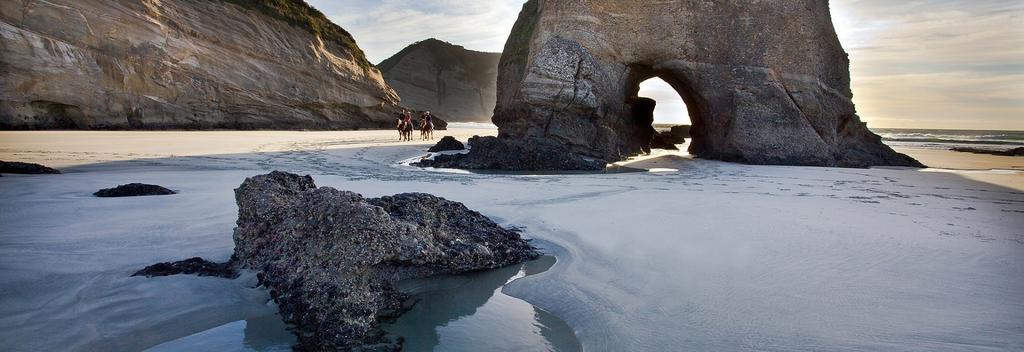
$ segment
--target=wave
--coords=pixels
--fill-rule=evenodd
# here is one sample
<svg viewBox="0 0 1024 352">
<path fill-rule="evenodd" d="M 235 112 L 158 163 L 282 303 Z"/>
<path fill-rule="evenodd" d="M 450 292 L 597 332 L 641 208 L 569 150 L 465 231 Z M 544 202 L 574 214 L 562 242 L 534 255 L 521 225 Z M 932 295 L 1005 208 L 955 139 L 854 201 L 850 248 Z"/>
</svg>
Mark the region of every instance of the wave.
<svg viewBox="0 0 1024 352">
<path fill-rule="evenodd" d="M 1024 146 L 1024 131 L 978 131 L 956 130 L 891 130 L 881 129 L 876 131 L 886 142 L 897 142 L 921 144 L 966 145 L 1018 146 Z"/>
</svg>

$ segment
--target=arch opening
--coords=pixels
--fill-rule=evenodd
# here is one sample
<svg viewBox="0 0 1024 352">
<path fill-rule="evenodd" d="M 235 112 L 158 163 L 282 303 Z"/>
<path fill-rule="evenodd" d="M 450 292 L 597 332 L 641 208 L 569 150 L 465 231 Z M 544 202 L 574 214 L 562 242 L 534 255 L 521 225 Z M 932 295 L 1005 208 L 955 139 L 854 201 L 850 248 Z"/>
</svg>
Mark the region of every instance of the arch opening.
<svg viewBox="0 0 1024 352">
<path fill-rule="evenodd" d="M 648 154 L 653 149 L 678 150 L 681 145 L 689 141 L 688 151 L 694 155 L 695 146 L 700 146 L 701 129 L 704 125 L 701 113 L 701 107 L 686 78 L 669 71 L 657 71 L 644 66 L 633 65 L 625 87 L 625 112 L 628 116 L 625 121 L 626 130 L 632 130 L 641 151 Z"/>
</svg>

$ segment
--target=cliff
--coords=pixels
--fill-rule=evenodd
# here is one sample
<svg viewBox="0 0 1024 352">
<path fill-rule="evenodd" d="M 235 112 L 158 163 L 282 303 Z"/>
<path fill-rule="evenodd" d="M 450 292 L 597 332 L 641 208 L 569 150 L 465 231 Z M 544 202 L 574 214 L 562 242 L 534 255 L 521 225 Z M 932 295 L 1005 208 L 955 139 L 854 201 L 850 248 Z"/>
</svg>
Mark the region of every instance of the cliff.
<svg viewBox="0 0 1024 352">
<path fill-rule="evenodd" d="M 410 45 L 378 65 L 387 83 L 396 90 L 404 105 L 420 110 L 428 110 L 450 121 L 467 122 L 489 122 L 495 105 L 496 97 L 497 69 L 501 54 L 474 51 L 435 39 L 429 39 Z"/>
<path fill-rule="evenodd" d="M 60 0 L 4 0 L 0 8 L 0 129 L 324 129 L 391 128 L 392 112 L 397 109 L 398 97 L 367 59 L 349 34 L 300 0 L 282 1 L 260 0 L 116 0 L 94 1 Z"/>
</svg>

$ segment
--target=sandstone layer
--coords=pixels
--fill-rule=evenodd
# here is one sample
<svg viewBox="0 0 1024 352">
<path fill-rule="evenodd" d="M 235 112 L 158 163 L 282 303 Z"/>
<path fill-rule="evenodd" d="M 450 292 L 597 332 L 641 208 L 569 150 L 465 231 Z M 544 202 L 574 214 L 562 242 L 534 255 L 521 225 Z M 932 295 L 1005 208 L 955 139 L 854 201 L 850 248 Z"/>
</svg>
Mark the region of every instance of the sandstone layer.
<svg viewBox="0 0 1024 352">
<path fill-rule="evenodd" d="M 848 58 L 835 34 L 827 0 L 703 1 L 530 0 L 525 4 L 505 46 L 499 69 L 498 97 L 494 119 L 503 140 L 534 138 L 553 141 L 576 153 L 615 162 L 644 151 L 650 144 L 651 124 L 635 112 L 645 110 L 637 96 L 639 82 L 658 76 L 679 91 L 688 107 L 692 123 L 690 152 L 700 157 L 756 164 L 806 165 L 856 167 L 880 165 L 921 166 L 916 160 L 893 151 L 858 118 L 852 100 Z"/>
<path fill-rule="evenodd" d="M 462 122 L 489 122 L 494 110 L 496 95 L 497 69 L 501 54 L 474 51 L 435 39 L 429 39 L 410 45 L 378 65 L 386 81 L 400 96 L 403 105 L 419 110 L 427 110 L 449 121 Z"/>
<path fill-rule="evenodd" d="M 0 129 L 210 129 L 331 129 L 390 128 L 399 99 L 347 33 L 301 1 L 177 0 L 116 0 L 94 1 L 62 0 L 4 0 L 0 5 Z"/>
</svg>

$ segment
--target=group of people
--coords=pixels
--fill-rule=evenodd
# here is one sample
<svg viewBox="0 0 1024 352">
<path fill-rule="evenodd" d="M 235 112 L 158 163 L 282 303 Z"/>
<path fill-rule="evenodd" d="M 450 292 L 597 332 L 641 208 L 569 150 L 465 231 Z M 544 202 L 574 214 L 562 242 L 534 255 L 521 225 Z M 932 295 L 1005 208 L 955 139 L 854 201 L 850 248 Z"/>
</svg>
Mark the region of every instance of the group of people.
<svg viewBox="0 0 1024 352">
<path fill-rule="evenodd" d="M 416 128 L 414 124 L 412 113 L 407 110 L 404 110 L 397 114 L 396 123 L 397 121 L 397 128 L 400 134 L 400 141 L 412 141 L 412 131 Z M 434 125 L 433 121 L 434 117 L 428 110 L 420 115 L 419 123 L 418 123 L 422 141 L 423 140 L 433 140 L 433 133 Z"/>
</svg>

